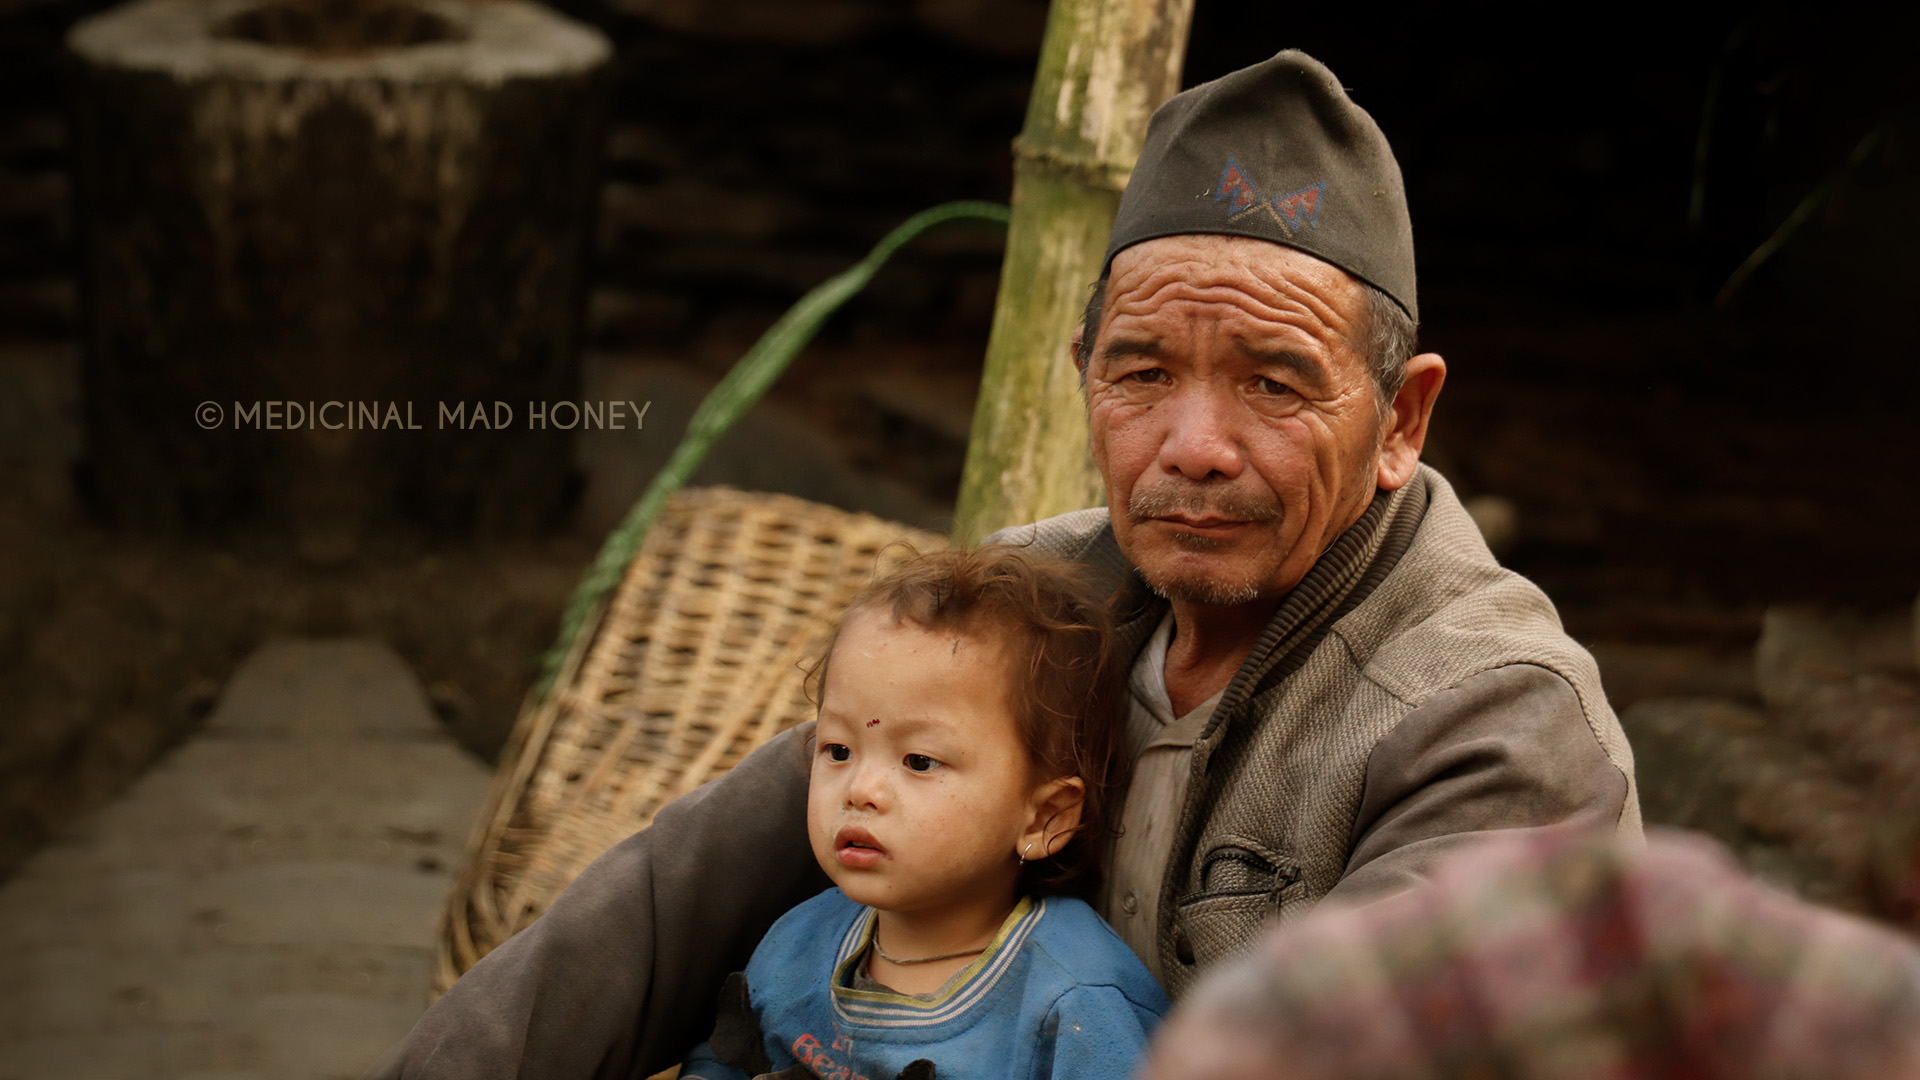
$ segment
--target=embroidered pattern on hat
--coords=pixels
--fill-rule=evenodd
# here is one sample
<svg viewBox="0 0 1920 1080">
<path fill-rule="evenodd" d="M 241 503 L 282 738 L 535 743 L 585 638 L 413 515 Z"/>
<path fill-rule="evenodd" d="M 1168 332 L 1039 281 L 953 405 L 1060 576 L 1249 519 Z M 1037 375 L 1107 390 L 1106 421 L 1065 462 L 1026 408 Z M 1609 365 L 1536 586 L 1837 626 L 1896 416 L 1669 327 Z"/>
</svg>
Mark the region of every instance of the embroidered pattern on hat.
<svg viewBox="0 0 1920 1080">
<path fill-rule="evenodd" d="M 1275 199 L 1272 205 L 1289 229 L 1289 236 L 1303 224 L 1311 228 L 1317 226 L 1317 218 L 1326 183 L 1324 179 Z"/>
<path fill-rule="evenodd" d="M 1229 156 L 1220 178 L 1214 198 L 1214 203 L 1227 202 L 1228 215 L 1230 220 L 1266 204 L 1265 198 L 1247 176 L 1235 158 Z"/>
<path fill-rule="evenodd" d="M 1322 197 L 1326 187 L 1326 180 L 1320 180 L 1270 201 L 1266 199 L 1235 157 L 1229 155 L 1214 192 L 1214 203 L 1225 203 L 1229 221 L 1234 221 L 1257 210 L 1264 210 L 1287 237 L 1294 237 L 1302 227 L 1316 227 Z"/>
</svg>

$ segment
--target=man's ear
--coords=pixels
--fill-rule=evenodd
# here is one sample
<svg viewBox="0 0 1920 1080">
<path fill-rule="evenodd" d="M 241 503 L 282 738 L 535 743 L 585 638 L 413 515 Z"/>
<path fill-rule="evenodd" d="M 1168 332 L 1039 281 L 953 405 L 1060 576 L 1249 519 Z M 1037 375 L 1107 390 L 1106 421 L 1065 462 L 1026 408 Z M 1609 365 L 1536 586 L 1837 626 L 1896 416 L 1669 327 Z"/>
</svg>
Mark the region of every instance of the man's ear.
<svg viewBox="0 0 1920 1080">
<path fill-rule="evenodd" d="M 1395 398 L 1384 429 L 1377 467 L 1377 488 L 1396 491 L 1410 479 L 1417 465 L 1427 434 L 1431 413 L 1445 380 L 1447 366 L 1440 355 L 1424 352 L 1409 359 L 1403 384 Z"/>
<path fill-rule="evenodd" d="M 1084 322 L 1075 325 L 1069 344 L 1069 358 L 1084 382 L 1086 359 L 1083 353 Z"/>
<path fill-rule="evenodd" d="M 1041 785 L 1034 793 L 1028 827 L 1016 841 L 1016 855 L 1030 861 L 1037 861 L 1051 856 L 1063 848 L 1080 826 L 1081 812 L 1085 797 L 1085 782 L 1077 776 L 1060 778 Z"/>
</svg>

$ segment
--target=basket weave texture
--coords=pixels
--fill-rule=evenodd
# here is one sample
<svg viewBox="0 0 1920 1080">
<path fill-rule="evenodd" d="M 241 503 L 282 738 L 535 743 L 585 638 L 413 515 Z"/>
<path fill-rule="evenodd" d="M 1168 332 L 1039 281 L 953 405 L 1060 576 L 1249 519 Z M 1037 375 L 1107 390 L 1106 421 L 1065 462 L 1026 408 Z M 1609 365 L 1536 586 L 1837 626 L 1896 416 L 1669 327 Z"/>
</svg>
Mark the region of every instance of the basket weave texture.
<svg viewBox="0 0 1920 1080">
<path fill-rule="evenodd" d="M 721 774 L 773 735 L 811 716 L 802 666 L 845 606 L 877 569 L 947 545 L 943 536 L 785 496 L 707 488 L 678 493 L 652 527 L 597 624 L 589 622 L 553 692 L 518 718 L 447 907 L 435 979 L 436 992 L 444 992 L 461 973 L 544 911 L 563 888 L 598 855 L 648 823 L 664 804 Z"/>
</svg>

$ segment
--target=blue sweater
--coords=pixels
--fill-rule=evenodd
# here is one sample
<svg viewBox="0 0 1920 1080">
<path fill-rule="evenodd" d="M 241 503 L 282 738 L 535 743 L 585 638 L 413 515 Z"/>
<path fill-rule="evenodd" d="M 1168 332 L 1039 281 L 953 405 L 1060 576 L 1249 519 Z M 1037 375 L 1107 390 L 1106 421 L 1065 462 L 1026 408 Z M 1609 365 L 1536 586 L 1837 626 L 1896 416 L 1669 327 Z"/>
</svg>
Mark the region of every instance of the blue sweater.
<svg viewBox="0 0 1920 1080">
<path fill-rule="evenodd" d="M 745 969 L 748 996 L 771 1072 L 803 1064 L 822 1080 L 895 1080 L 913 1061 L 931 1061 L 940 1080 L 1123 1080 L 1132 1075 L 1151 1030 L 1170 1003 L 1147 969 L 1089 906 L 1075 899 L 1021 900 L 989 947 L 930 1001 L 893 993 L 853 990 L 848 984 L 872 938 L 875 913 L 833 888 L 789 911 L 767 933 Z M 702 1044 L 682 1067 L 682 1079 L 743 1080 L 750 1074 L 717 1060 L 710 1044 Z"/>
</svg>

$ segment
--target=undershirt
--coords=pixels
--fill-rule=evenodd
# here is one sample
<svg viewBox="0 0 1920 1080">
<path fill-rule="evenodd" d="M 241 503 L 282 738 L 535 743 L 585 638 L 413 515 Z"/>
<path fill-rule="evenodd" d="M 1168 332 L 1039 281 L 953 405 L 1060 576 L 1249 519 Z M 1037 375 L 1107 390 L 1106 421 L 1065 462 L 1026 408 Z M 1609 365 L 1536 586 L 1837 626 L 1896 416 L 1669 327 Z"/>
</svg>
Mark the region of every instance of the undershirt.
<svg viewBox="0 0 1920 1080">
<path fill-rule="evenodd" d="M 938 988 L 930 992 L 919 994 L 905 994 L 874 979 L 871 973 L 871 945 L 867 952 L 848 977 L 848 989 L 893 994 L 919 1001 L 931 1003 L 939 1000 L 950 991 L 963 974 L 967 973 L 968 967 L 964 966 L 956 972 Z"/>
<path fill-rule="evenodd" d="M 1121 831 L 1110 850 L 1109 871 L 1100 898 L 1100 913 L 1155 976 L 1162 970 L 1158 952 L 1158 910 L 1162 884 L 1191 771 L 1192 747 L 1224 693 L 1224 688 L 1182 716 L 1174 717 L 1164 672 L 1174 630 L 1170 610 L 1137 656 L 1129 677 L 1129 713 L 1125 735 L 1134 762 L 1119 820 Z"/>
</svg>

